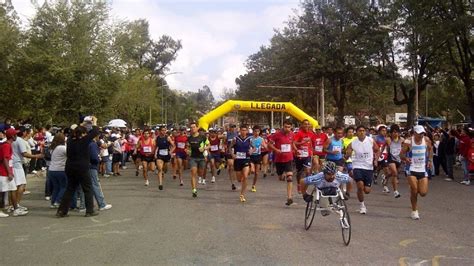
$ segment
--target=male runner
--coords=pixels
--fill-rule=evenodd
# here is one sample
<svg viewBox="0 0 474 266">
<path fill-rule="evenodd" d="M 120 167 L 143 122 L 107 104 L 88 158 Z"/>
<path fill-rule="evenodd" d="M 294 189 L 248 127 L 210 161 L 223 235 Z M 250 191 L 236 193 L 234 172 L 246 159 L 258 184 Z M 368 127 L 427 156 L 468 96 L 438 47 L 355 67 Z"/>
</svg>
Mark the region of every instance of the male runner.
<svg viewBox="0 0 474 266">
<path fill-rule="evenodd" d="M 293 143 L 296 151 L 296 157 L 297 157 L 295 161 L 297 173 L 297 181 L 298 193 L 301 193 L 300 181 L 302 177 L 305 177 L 311 174 L 311 165 L 313 146 L 313 139 L 315 138 L 314 134 L 311 130 L 309 120 L 305 119 L 301 122 L 299 131 L 295 134 Z"/>
<path fill-rule="evenodd" d="M 171 158 L 171 153 L 174 152 L 175 146 L 173 141 L 170 136 L 167 135 L 167 128 L 164 126 L 160 126 L 158 135 L 156 139 L 156 143 L 157 147 L 156 152 L 156 160 L 158 172 L 159 190 L 163 190 L 163 186 L 164 170 L 165 166 L 170 162 Z"/>
<path fill-rule="evenodd" d="M 246 125 L 242 124 L 240 127 L 240 134 L 232 141 L 231 146 L 233 148 L 234 168 L 237 178 L 241 183 L 240 202 L 246 202 L 245 195 L 247 184 L 247 178 L 249 173 L 250 163 L 250 154 L 255 150 L 251 146 L 251 137 L 247 136 L 248 130 Z"/>
<path fill-rule="evenodd" d="M 263 147 L 267 148 L 266 147 L 266 144 L 264 140 L 260 135 L 261 131 L 259 126 L 257 125 L 253 127 L 253 135 L 251 138 L 251 145 L 254 149 L 254 151 L 250 156 L 251 169 L 250 172 L 254 174 L 253 182 L 251 190 L 251 192 L 256 192 L 256 184 L 258 177 L 258 175 L 261 169 L 262 161 L 262 156 L 261 152 Z"/>
<path fill-rule="evenodd" d="M 326 160 L 331 161 L 332 161 L 337 165 L 339 169 L 337 170 L 342 171 L 345 164 L 345 161 L 343 157 L 343 144 L 342 140 L 343 134 L 343 128 L 341 127 L 337 127 L 336 129 L 335 127 L 335 132 L 333 137 L 327 139 L 324 145 L 324 150 L 327 154 L 326 156 Z"/>
<path fill-rule="evenodd" d="M 401 161 L 400 154 L 404 140 L 400 135 L 400 129 L 398 125 L 392 125 L 390 128 L 390 136 L 387 140 L 388 154 L 389 152 L 388 159 L 389 174 L 386 184 L 391 177 L 392 179 L 392 185 L 394 192 L 394 197 L 399 199 L 400 195 L 398 188 L 398 169 L 401 165 Z M 389 193 L 388 187 L 384 184 L 384 192 Z"/>
<path fill-rule="evenodd" d="M 191 134 L 188 138 L 187 142 L 187 146 L 189 157 L 189 163 L 191 170 L 191 176 L 192 196 L 197 197 L 196 181 L 199 171 L 201 174 L 205 167 L 205 162 L 204 151 L 208 150 L 209 146 L 209 143 L 205 135 L 201 135 L 198 130 L 197 124 L 193 122 L 190 124 L 190 128 Z"/>
<path fill-rule="evenodd" d="M 313 163 L 312 171 L 315 172 L 320 172 L 321 166 L 325 159 L 326 155 L 324 151 L 324 145 L 328 139 L 328 137 L 326 133 L 322 132 L 321 128 L 319 125 L 315 127 L 315 132 L 313 141 L 314 149 L 314 154 L 312 163 Z"/>
</svg>

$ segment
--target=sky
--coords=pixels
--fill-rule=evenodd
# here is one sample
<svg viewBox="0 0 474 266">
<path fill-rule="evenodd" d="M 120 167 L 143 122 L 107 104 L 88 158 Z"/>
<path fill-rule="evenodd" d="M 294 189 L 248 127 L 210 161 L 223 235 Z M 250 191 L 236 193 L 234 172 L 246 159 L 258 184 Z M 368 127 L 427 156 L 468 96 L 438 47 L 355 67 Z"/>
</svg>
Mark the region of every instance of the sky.
<svg viewBox="0 0 474 266">
<path fill-rule="evenodd" d="M 182 41 L 183 48 L 179 51 L 177 60 L 173 62 L 168 73 L 176 73 L 168 75 L 166 79 L 171 88 L 183 91 L 196 91 L 206 85 L 210 87 L 215 98 L 220 98 L 224 88 L 236 89 L 235 79 L 239 76 L 246 73 L 245 62 L 248 56 L 258 51 L 262 45 L 268 45 L 275 29 L 282 28 L 290 16 L 295 14 L 299 4 L 299 0 L 111 0 L 111 15 L 114 20 L 134 20 L 142 18 L 148 20 L 150 34 L 153 39 L 157 40 L 161 35 L 165 34 Z M 13 4 L 17 12 L 24 23 L 34 15 L 34 8 L 30 0 L 12 0 Z M 35 0 L 41 4 L 41 0 Z"/>
</svg>

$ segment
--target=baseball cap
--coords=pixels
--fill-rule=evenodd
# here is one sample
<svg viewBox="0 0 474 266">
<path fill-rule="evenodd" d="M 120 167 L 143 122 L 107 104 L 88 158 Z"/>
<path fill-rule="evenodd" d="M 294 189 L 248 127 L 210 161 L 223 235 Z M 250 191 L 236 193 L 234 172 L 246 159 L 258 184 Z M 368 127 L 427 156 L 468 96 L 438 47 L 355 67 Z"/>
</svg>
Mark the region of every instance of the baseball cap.
<svg viewBox="0 0 474 266">
<path fill-rule="evenodd" d="M 271 135 L 272 134 L 276 133 L 276 130 L 272 128 L 270 131 Z"/>
<path fill-rule="evenodd" d="M 13 138 L 11 137 L 16 136 L 19 131 L 20 130 L 17 130 L 12 127 L 8 129 L 5 132 L 6 137 L 9 138 Z"/>
<path fill-rule="evenodd" d="M 414 132 L 418 134 L 425 133 L 425 131 L 424 127 L 420 125 L 417 125 L 413 127 Z"/>
<path fill-rule="evenodd" d="M 70 126 L 71 131 L 72 130 L 74 130 L 79 126 L 77 124 L 74 124 Z"/>
</svg>

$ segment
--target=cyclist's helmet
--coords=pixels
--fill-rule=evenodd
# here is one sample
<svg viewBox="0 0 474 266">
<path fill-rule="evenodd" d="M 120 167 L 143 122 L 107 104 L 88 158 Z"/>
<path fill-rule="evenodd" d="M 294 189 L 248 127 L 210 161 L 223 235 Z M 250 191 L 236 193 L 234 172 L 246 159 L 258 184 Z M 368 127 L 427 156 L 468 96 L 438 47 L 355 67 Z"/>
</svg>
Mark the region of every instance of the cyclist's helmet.
<svg viewBox="0 0 474 266">
<path fill-rule="evenodd" d="M 322 170 L 325 174 L 335 174 L 337 171 L 337 167 L 335 163 L 331 161 L 327 161 L 325 162 L 324 162 Z"/>
</svg>

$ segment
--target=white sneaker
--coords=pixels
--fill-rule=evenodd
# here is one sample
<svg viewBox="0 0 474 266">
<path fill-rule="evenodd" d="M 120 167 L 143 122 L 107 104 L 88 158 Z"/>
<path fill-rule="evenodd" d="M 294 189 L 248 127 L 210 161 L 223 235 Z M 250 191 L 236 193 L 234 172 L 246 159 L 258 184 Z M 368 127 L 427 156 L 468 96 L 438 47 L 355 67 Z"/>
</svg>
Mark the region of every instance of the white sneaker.
<svg viewBox="0 0 474 266">
<path fill-rule="evenodd" d="M 50 201 L 51 199 L 51 197 L 50 196 L 46 196 L 45 199 L 46 201 Z"/>
<path fill-rule="evenodd" d="M 145 182 L 145 186 L 149 186 L 149 180 L 146 180 Z"/>
<path fill-rule="evenodd" d="M 411 219 L 415 220 L 419 220 L 420 218 L 418 212 L 419 211 L 412 211 L 411 214 Z"/>
<path fill-rule="evenodd" d="M 31 173 L 36 175 L 37 173 L 36 169 L 35 171 L 34 169 Z"/>
<path fill-rule="evenodd" d="M 13 216 L 17 217 L 18 216 L 24 216 L 28 214 L 28 211 L 24 210 L 17 208 L 19 209 L 14 210 L 13 212 Z"/>
<path fill-rule="evenodd" d="M 124 170 L 126 170 L 128 168 L 125 166 L 120 167 Z"/>
<path fill-rule="evenodd" d="M 46 171 L 48 169 L 46 167 L 42 167 L 41 169 L 42 171 Z"/>
<path fill-rule="evenodd" d="M 398 191 L 394 191 L 394 198 L 400 198 L 401 195 L 400 194 Z"/>
<path fill-rule="evenodd" d="M 0 210 L 0 218 L 4 218 L 9 217 L 9 215 L 4 213 L 5 212 L 1 212 Z"/>
<path fill-rule="evenodd" d="M 28 211 L 28 208 L 20 205 L 18 204 L 17 203 L 17 208 L 20 209 L 25 210 L 23 211 Z"/>
<path fill-rule="evenodd" d="M 367 210 L 368 209 L 364 206 L 361 206 L 359 212 L 361 214 L 366 214 Z"/>
<path fill-rule="evenodd" d="M 31 194 L 31 191 L 25 190 L 23 193 L 23 195 L 27 195 Z"/>
<path fill-rule="evenodd" d="M 198 184 L 202 184 L 202 178 L 200 177 L 198 177 Z"/>
<path fill-rule="evenodd" d="M 112 205 L 110 204 L 106 204 L 105 206 L 99 209 L 101 211 L 108 210 L 112 208 Z"/>
<path fill-rule="evenodd" d="M 109 178 L 111 176 L 107 174 L 104 174 L 103 177 L 105 178 Z"/>
<path fill-rule="evenodd" d="M 465 181 L 461 181 L 460 183 L 466 185 L 470 185 L 470 180 L 463 180 Z"/>
<path fill-rule="evenodd" d="M 204 185 L 206 185 L 206 179 L 203 179 L 201 184 Z"/>
<path fill-rule="evenodd" d="M 212 176 L 211 181 L 211 183 L 215 183 L 215 176 Z"/>
<path fill-rule="evenodd" d="M 143 168 L 143 166 L 141 165 L 139 165 L 139 170 L 142 170 Z"/>
<path fill-rule="evenodd" d="M 383 192 L 386 193 L 390 193 L 390 191 L 388 187 L 386 186 L 383 187 Z"/>
</svg>

